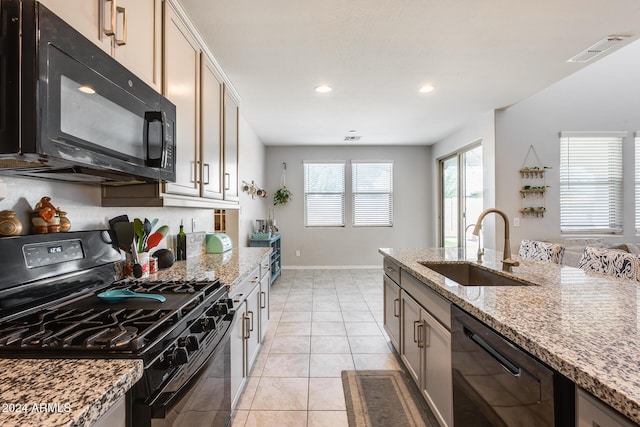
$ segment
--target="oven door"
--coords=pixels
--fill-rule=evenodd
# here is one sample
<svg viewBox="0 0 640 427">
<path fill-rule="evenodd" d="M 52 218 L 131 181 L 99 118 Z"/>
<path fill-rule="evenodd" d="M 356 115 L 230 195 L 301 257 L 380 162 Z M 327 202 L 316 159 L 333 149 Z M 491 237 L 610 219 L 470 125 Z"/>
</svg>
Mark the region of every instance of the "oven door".
<svg viewBox="0 0 640 427">
<path fill-rule="evenodd" d="M 232 312 L 225 316 L 223 326 L 218 329 L 216 334 L 212 334 L 200 344 L 202 350 L 185 364 L 156 392 L 144 402 L 134 403 L 133 422 L 135 426 L 171 427 L 203 425 L 214 427 L 224 427 L 229 425 L 231 417 L 230 339 L 230 327 L 234 313 Z"/>
</svg>

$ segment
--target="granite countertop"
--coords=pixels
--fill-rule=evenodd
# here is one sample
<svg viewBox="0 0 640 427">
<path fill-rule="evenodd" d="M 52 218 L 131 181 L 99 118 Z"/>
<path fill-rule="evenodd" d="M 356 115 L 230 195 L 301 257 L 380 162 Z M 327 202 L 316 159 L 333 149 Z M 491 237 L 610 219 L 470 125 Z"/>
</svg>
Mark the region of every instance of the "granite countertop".
<svg viewBox="0 0 640 427">
<path fill-rule="evenodd" d="M 160 270 L 157 274 L 151 275 L 150 279 L 156 278 L 161 280 L 182 279 L 212 279 L 219 278 L 227 287 L 230 294 L 234 294 L 238 285 L 248 277 L 264 256 L 271 251 L 271 247 L 240 247 L 231 250 L 222 254 L 205 254 L 189 258 L 183 261 L 176 261 L 172 267 L 168 269 Z"/>
<path fill-rule="evenodd" d="M 475 261 L 475 251 L 465 252 L 459 248 L 403 249 L 380 248 L 379 252 L 399 265 L 438 293 L 474 316 L 637 423 L 640 423 L 640 282 L 623 279 L 616 279 L 570 267 L 528 260 L 513 255 L 520 263 L 511 274 L 539 286 L 462 286 L 421 265 L 418 261 Z M 501 253 L 486 249 L 482 266 L 501 271 Z"/>
<path fill-rule="evenodd" d="M 142 377 L 143 365 L 141 360 L 96 360 L 82 359 L 76 360 L 44 359 L 0 359 L 0 369 L 3 373 L 0 385 L 0 425 L 5 427 L 14 426 L 39 426 L 91 426 Z"/>
<path fill-rule="evenodd" d="M 0 368 L 3 372 L 0 384 L 0 426 L 90 426 L 101 416 L 141 378 L 143 373 L 143 364 L 141 360 L 63 359 L 0 359 Z M 174 263 L 172 267 L 152 275 L 148 279 L 210 279 L 219 278 L 227 287 L 231 296 L 237 291 L 236 287 L 248 277 L 271 248 L 237 248 L 223 254 L 205 254 Z"/>
</svg>

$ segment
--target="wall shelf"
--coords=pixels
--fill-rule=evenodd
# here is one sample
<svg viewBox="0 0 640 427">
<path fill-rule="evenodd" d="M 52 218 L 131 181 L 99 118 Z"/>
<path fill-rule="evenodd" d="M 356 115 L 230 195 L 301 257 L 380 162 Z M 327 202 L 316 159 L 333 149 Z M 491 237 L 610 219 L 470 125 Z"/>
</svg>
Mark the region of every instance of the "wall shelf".
<svg viewBox="0 0 640 427">
<path fill-rule="evenodd" d="M 525 157 L 523 165 L 519 170 L 521 182 L 521 187 L 519 191 L 521 203 L 520 212 L 522 218 L 543 218 L 546 211 L 545 202 L 545 195 L 548 187 L 545 181 L 546 172 L 549 168 L 542 165 L 538 156 L 533 146 L 531 145 Z"/>
</svg>

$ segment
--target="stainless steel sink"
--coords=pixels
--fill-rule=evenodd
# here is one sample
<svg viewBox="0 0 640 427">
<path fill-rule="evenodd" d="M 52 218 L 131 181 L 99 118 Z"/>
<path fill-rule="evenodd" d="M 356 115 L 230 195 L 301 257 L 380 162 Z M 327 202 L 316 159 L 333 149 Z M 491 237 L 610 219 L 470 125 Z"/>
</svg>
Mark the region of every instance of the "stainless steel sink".
<svg viewBox="0 0 640 427">
<path fill-rule="evenodd" d="M 515 278 L 504 276 L 497 272 L 482 267 L 477 264 L 469 262 L 433 262 L 421 261 L 420 264 L 436 272 L 461 285 L 468 286 L 536 286 L 533 283 Z"/>
</svg>

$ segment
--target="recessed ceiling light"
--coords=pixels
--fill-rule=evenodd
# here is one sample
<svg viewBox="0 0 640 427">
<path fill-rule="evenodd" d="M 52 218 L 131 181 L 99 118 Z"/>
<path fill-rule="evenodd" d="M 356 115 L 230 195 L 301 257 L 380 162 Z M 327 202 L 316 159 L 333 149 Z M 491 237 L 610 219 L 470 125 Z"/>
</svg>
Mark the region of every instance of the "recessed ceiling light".
<svg viewBox="0 0 640 427">
<path fill-rule="evenodd" d="M 84 93 L 89 94 L 95 94 L 95 90 L 92 87 L 85 85 L 78 87 L 78 90 Z"/>
<path fill-rule="evenodd" d="M 422 93 L 427 93 L 431 92 L 435 90 L 435 86 L 431 84 L 427 84 L 420 87 L 419 92 Z"/>
<path fill-rule="evenodd" d="M 357 133 L 357 130 L 349 130 L 348 133 Z"/>
<path fill-rule="evenodd" d="M 319 93 L 328 93 L 332 91 L 332 89 L 330 86 L 326 85 L 322 85 L 315 87 L 315 89 L 314 90 Z"/>
</svg>

